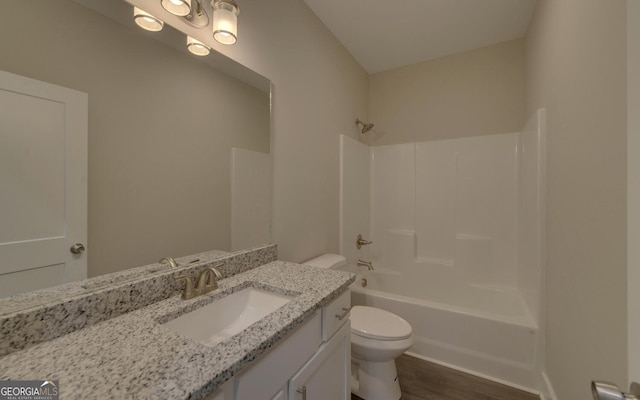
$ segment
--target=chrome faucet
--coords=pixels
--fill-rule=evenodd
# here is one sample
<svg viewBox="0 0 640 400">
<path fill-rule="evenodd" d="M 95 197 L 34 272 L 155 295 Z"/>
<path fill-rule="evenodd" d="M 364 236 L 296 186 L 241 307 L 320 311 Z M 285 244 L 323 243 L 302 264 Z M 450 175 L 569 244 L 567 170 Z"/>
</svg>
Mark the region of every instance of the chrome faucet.
<svg viewBox="0 0 640 400">
<path fill-rule="evenodd" d="M 187 300 L 206 294 L 218 289 L 218 280 L 222 279 L 222 275 L 217 268 L 225 265 L 222 263 L 212 267 L 207 268 L 201 272 L 197 280 L 194 288 L 193 278 L 187 275 L 177 276 L 174 278 L 176 281 L 185 280 L 186 284 L 182 295 L 182 299 Z"/>
<path fill-rule="evenodd" d="M 359 259 L 357 263 L 357 266 L 365 266 L 369 269 L 367 270 L 374 270 L 374 268 L 372 264 L 372 261 L 366 261 Z"/>
<path fill-rule="evenodd" d="M 178 268 L 178 263 L 171 257 L 164 257 L 159 260 L 160 265 L 161 264 L 166 264 L 168 263 L 171 267 L 172 268 Z"/>
</svg>

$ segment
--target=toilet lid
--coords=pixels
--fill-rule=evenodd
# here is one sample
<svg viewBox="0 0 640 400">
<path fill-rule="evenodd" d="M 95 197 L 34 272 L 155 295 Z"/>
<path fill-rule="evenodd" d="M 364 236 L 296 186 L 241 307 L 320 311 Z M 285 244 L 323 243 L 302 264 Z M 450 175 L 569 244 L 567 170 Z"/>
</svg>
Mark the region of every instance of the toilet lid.
<svg viewBox="0 0 640 400">
<path fill-rule="evenodd" d="M 367 338 L 379 340 L 400 340 L 409 338 L 412 333 L 412 327 L 408 322 L 396 315 L 387 311 L 381 309 L 365 306 L 354 306 L 351 310 L 350 314 L 351 326 L 351 332 L 356 335 Z"/>
</svg>

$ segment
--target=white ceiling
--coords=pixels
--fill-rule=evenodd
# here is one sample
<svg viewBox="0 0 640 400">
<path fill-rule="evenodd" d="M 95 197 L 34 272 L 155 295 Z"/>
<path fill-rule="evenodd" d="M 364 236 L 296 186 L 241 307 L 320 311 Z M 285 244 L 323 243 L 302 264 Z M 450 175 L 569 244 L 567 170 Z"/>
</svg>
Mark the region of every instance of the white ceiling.
<svg viewBox="0 0 640 400">
<path fill-rule="evenodd" d="M 417 63 L 469 50 L 524 37 L 537 0 L 304 0 L 307 4 L 361 65 L 370 73 L 374 73 Z"/>
</svg>

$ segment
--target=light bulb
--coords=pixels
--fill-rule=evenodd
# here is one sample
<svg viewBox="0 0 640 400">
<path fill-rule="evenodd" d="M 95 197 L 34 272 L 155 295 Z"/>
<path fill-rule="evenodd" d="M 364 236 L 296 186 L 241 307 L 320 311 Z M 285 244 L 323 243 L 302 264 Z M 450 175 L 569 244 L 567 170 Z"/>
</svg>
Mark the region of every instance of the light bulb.
<svg viewBox="0 0 640 400">
<path fill-rule="evenodd" d="M 203 43 L 195 39 L 190 36 L 187 36 L 187 49 L 193 54 L 199 56 L 207 56 L 210 52 L 210 48 Z"/>
<path fill-rule="evenodd" d="M 190 14 L 191 10 L 191 0 L 162 0 L 161 3 L 163 7 L 169 12 L 177 16 L 185 16 Z"/>
<path fill-rule="evenodd" d="M 239 9 L 235 3 L 235 2 L 223 0 L 217 0 L 214 2 L 213 21 L 213 38 L 220 43 L 228 45 L 236 43 L 237 39 L 237 17 L 239 13 Z"/>
<path fill-rule="evenodd" d="M 156 32 L 162 30 L 164 25 L 164 22 L 150 14 L 134 6 L 134 20 L 138 26 L 146 30 Z"/>
</svg>

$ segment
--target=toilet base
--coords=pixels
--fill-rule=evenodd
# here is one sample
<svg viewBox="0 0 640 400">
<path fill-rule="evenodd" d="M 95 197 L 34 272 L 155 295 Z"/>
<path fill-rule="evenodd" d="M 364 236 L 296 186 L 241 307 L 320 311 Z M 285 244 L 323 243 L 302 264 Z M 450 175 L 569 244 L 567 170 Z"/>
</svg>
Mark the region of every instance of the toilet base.
<svg viewBox="0 0 640 400">
<path fill-rule="evenodd" d="M 352 357 L 351 388 L 352 393 L 365 400 L 399 400 L 401 396 L 401 392 L 399 384 L 395 362 L 394 360 L 378 362 L 367 361 Z"/>
</svg>

